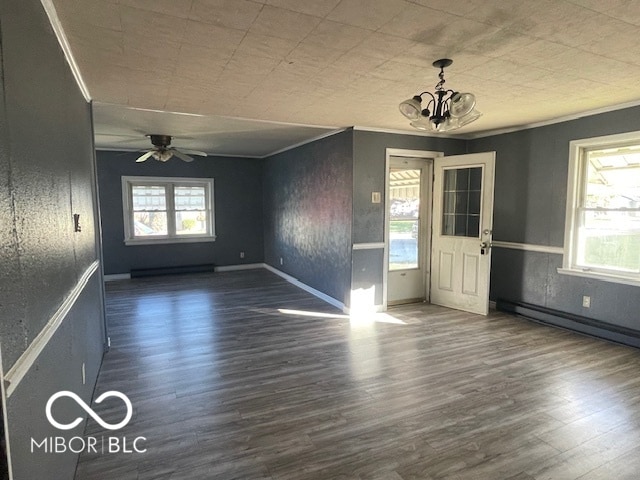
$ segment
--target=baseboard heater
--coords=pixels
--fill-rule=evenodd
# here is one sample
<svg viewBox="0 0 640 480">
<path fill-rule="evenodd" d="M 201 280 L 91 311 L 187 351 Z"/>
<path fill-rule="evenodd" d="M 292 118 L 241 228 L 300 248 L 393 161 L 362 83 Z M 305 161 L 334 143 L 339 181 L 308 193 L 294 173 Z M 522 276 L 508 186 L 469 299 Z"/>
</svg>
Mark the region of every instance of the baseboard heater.
<svg viewBox="0 0 640 480">
<path fill-rule="evenodd" d="M 496 299 L 496 310 L 513 313 L 534 321 L 571 330 L 623 344 L 635 347 L 640 349 L 640 331 L 610 324 L 597 320 L 565 312 L 555 310 L 535 305 L 519 302 L 511 302 L 506 300 Z"/>
<path fill-rule="evenodd" d="M 169 267 L 143 268 L 139 269 L 131 269 L 130 274 L 131 278 L 138 278 L 142 277 L 166 275 L 194 273 L 212 272 L 216 269 L 214 264 L 200 264 L 198 265 L 175 266 Z"/>
</svg>

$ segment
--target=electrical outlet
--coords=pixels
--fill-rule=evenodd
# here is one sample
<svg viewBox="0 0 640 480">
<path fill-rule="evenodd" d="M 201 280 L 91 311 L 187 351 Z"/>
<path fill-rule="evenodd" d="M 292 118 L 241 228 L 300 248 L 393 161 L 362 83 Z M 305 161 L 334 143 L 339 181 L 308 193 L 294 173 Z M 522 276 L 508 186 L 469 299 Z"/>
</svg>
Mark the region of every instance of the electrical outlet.
<svg viewBox="0 0 640 480">
<path fill-rule="evenodd" d="M 240 257 L 241 259 L 245 258 L 245 252 L 243 251 L 240 252 Z"/>
<path fill-rule="evenodd" d="M 280 260 L 280 265 L 283 265 L 283 259 L 281 256 L 279 260 Z"/>
<path fill-rule="evenodd" d="M 591 300 L 590 296 L 583 296 L 582 305 L 585 308 L 590 308 L 591 306 Z"/>
</svg>

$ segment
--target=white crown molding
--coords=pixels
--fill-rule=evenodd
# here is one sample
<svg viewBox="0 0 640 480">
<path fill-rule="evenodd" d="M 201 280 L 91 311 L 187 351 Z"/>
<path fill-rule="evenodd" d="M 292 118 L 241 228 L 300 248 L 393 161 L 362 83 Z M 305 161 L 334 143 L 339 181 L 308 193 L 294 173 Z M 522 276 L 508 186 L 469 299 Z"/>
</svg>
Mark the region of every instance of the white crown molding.
<svg viewBox="0 0 640 480">
<path fill-rule="evenodd" d="M 360 131 L 404 135 L 425 137 L 434 138 L 463 139 L 462 140 L 472 139 L 468 134 L 455 135 L 451 134 L 437 134 L 431 133 L 415 130 L 415 131 L 370 127 L 358 126 L 354 126 L 353 129 L 355 131 Z"/>
<path fill-rule="evenodd" d="M 322 129 L 329 130 L 333 130 L 346 127 L 310 124 L 305 124 L 290 122 L 277 121 L 224 115 L 208 114 L 200 114 L 147 108 L 124 105 L 106 102 L 100 102 L 96 101 L 93 105 L 111 107 L 117 107 L 135 111 L 169 114 L 205 118 L 218 118 L 228 120 L 233 120 L 271 125 L 275 125 L 296 127 Z"/>
<path fill-rule="evenodd" d="M 507 127 L 500 129 L 483 131 L 476 134 L 472 133 L 468 134 L 470 140 L 505 134 L 525 130 L 552 125 L 565 122 L 576 120 L 587 117 L 640 106 L 640 100 L 633 101 L 614 105 L 563 116 L 554 119 L 537 122 L 511 127 Z"/>
<path fill-rule="evenodd" d="M 63 28 L 52 0 L 41 0 L 41 3 L 48 17 L 56 37 L 63 51 L 65 57 L 70 67 L 71 71 L 82 94 L 87 102 L 91 102 L 92 100 L 89 90 L 82 77 L 82 75 L 73 55 L 69 42 Z"/>
<path fill-rule="evenodd" d="M 334 135 L 344 131 L 347 129 L 340 129 L 335 131 L 329 132 L 306 140 L 283 148 L 279 150 L 263 155 L 241 155 L 235 154 L 213 153 L 206 152 L 208 157 L 217 157 L 259 159 L 265 159 L 270 157 L 299 147 Z M 112 152 L 133 153 L 141 151 L 137 149 L 117 148 L 101 147 L 95 147 L 95 150 L 99 151 Z"/>
<path fill-rule="evenodd" d="M 262 159 L 267 157 L 260 155 L 244 155 L 232 154 L 216 153 L 212 153 L 204 152 L 207 153 L 207 157 L 218 157 L 239 158 Z M 137 148 L 122 148 L 112 147 L 114 148 L 106 147 L 97 147 L 96 145 L 95 150 L 97 151 L 114 152 L 131 153 L 135 153 L 141 150 Z"/>
<path fill-rule="evenodd" d="M 349 128 L 339 128 L 334 130 L 333 130 L 292 145 L 283 148 L 258 158 L 266 159 L 266 158 L 285 152 L 317 141 L 343 132 Z"/>
</svg>

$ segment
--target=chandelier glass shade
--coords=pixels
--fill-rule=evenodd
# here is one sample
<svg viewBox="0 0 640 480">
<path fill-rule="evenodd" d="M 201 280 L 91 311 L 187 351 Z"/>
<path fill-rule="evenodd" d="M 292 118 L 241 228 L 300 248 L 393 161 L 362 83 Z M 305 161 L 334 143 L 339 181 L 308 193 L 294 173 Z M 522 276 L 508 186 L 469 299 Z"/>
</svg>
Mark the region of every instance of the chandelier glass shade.
<svg viewBox="0 0 640 480">
<path fill-rule="evenodd" d="M 426 91 L 400 103 L 399 110 L 410 122 L 411 126 L 420 130 L 439 132 L 443 132 L 457 129 L 478 119 L 482 114 L 475 108 L 476 104 L 475 96 L 470 93 L 461 93 L 444 88 L 444 68 L 452 64 L 452 59 L 441 59 L 433 62 L 433 66 L 440 69 L 439 80 L 434 93 Z M 430 97 L 423 109 L 423 98 L 426 94 Z"/>
</svg>

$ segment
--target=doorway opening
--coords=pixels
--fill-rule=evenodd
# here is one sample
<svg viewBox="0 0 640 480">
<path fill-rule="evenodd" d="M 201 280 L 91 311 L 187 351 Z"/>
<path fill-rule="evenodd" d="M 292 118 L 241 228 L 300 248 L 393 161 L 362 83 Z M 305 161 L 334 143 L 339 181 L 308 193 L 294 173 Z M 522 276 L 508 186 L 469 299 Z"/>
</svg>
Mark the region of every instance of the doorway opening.
<svg viewBox="0 0 640 480">
<path fill-rule="evenodd" d="M 385 224 L 385 243 L 383 291 L 384 299 L 383 308 L 401 304 L 429 301 L 429 276 L 433 171 L 433 158 L 443 155 L 439 152 L 387 149 L 386 167 Z"/>
<path fill-rule="evenodd" d="M 485 315 L 488 314 L 493 212 L 493 198 L 495 163 L 495 152 L 488 152 L 444 157 L 440 152 L 387 149 L 386 169 L 385 224 L 385 248 L 383 278 L 383 310 L 393 305 L 425 301 L 452 308 Z"/>
</svg>

